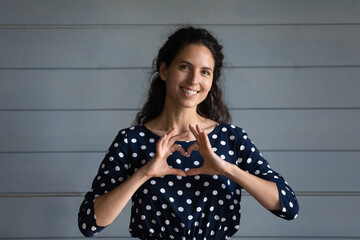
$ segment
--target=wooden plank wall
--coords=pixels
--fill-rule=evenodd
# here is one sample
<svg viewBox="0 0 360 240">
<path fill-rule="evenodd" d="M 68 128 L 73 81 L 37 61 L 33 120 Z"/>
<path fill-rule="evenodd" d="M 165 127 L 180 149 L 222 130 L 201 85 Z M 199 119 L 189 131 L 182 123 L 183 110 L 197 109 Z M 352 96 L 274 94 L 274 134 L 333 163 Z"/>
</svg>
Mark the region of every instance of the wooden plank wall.
<svg viewBox="0 0 360 240">
<path fill-rule="evenodd" d="M 84 193 L 88 191 L 99 164 L 118 130 L 131 124 L 148 83 L 145 79 L 153 57 L 167 34 L 179 23 L 191 23 L 203 26 L 214 32 L 224 45 L 227 67 L 225 72 L 226 96 L 236 125 L 243 127 L 275 169 L 282 173 L 297 193 L 300 205 L 300 213 L 297 220 L 289 222 L 273 217 L 246 193 L 242 200 L 243 215 L 240 229 L 234 239 L 360 239 L 359 208 L 360 190 L 360 1 L 352 0 L 276 0 L 180 1 L 50 0 L 0 0 L 0 239 L 77 239 L 82 237 L 77 228 L 77 212 Z M 98 238 L 115 239 L 128 239 L 129 207 L 116 222 L 101 233 Z"/>
</svg>

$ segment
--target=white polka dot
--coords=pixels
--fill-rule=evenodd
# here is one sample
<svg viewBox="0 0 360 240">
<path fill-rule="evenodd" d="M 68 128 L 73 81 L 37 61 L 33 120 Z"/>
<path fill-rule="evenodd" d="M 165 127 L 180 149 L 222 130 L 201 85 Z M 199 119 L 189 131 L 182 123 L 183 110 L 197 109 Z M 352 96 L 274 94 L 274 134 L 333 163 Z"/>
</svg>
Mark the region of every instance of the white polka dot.
<svg viewBox="0 0 360 240">
<path fill-rule="evenodd" d="M 177 193 L 177 194 L 181 196 L 183 193 L 183 191 L 182 190 L 178 190 Z"/>
<path fill-rule="evenodd" d="M 89 209 L 87 209 L 87 214 L 88 216 L 91 212 L 91 210 Z"/>
<path fill-rule="evenodd" d="M 124 140 L 125 143 L 128 143 L 128 139 L 126 137 Z"/>
<path fill-rule="evenodd" d="M 219 205 L 223 205 L 224 204 L 223 200 L 220 200 L 218 201 Z"/>
<path fill-rule="evenodd" d="M 189 188 L 191 188 L 191 183 L 186 183 L 186 187 Z"/>
<path fill-rule="evenodd" d="M 226 156 L 224 155 L 219 156 L 223 159 L 226 159 Z"/>
<path fill-rule="evenodd" d="M 209 186 L 209 182 L 204 182 L 204 186 L 206 187 Z"/>
<path fill-rule="evenodd" d="M 118 153 L 120 154 L 118 154 L 120 158 L 123 158 L 124 156 L 125 155 L 121 152 Z"/>
<path fill-rule="evenodd" d="M 160 191 L 161 193 L 165 193 L 166 192 L 164 188 L 161 188 Z"/>
<path fill-rule="evenodd" d="M 229 151 L 229 155 L 232 155 L 230 156 L 234 155 L 234 151 L 230 150 Z"/>
<path fill-rule="evenodd" d="M 169 200 L 170 202 L 174 202 L 175 201 L 173 197 L 170 197 Z"/>
<path fill-rule="evenodd" d="M 143 137 L 144 136 L 146 135 L 142 132 L 140 132 L 139 135 Z"/>
<path fill-rule="evenodd" d="M 233 135 L 231 135 L 230 138 L 230 140 L 235 140 L 235 136 Z"/>
<path fill-rule="evenodd" d="M 257 170 L 255 171 L 255 175 L 257 175 L 261 172 L 258 170 Z"/>
<path fill-rule="evenodd" d="M 110 156 L 109 161 L 113 161 L 114 159 L 115 158 L 111 157 Z"/>
<path fill-rule="evenodd" d="M 214 206 L 212 206 L 208 209 L 211 211 L 215 210 L 214 209 Z"/>
<path fill-rule="evenodd" d="M 148 189 L 144 189 L 143 192 L 145 194 L 149 193 L 148 192 Z"/>
<path fill-rule="evenodd" d="M 244 134 L 243 139 L 247 139 L 248 138 L 246 134 L 245 136 Z"/>
<path fill-rule="evenodd" d="M 217 214 L 216 216 L 215 214 L 214 219 L 218 221 L 220 218 Z"/>
<path fill-rule="evenodd" d="M 146 216 L 145 215 L 141 215 L 141 219 L 144 220 L 146 219 Z"/>
<path fill-rule="evenodd" d="M 151 210 L 151 206 L 149 205 L 147 205 L 146 208 L 147 210 Z"/>
<path fill-rule="evenodd" d="M 198 161 L 194 161 L 194 165 L 196 166 L 200 165 L 200 162 Z"/>
<path fill-rule="evenodd" d="M 191 204 L 192 202 L 192 200 L 190 199 L 188 199 L 186 200 L 187 204 Z"/>
<path fill-rule="evenodd" d="M 243 145 L 242 146 L 241 144 L 240 149 L 242 152 L 245 148 L 245 146 Z"/>
<path fill-rule="evenodd" d="M 157 196 L 153 196 L 152 199 L 155 201 L 158 199 Z"/>
<path fill-rule="evenodd" d="M 214 190 L 212 193 L 213 195 L 217 195 L 218 194 L 217 190 Z"/>
<path fill-rule="evenodd" d="M 199 212 L 201 212 L 202 208 L 201 207 L 197 207 L 196 211 Z"/>
<path fill-rule="evenodd" d="M 169 181 L 168 184 L 169 186 L 173 186 L 175 184 L 171 181 Z"/>
<path fill-rule="evenodd" d="M 105 183 L 103 183 L 99 186 L 104 187 L 105 187 Z"/>
<path fill-rule="evenodd" d="M 283 207 L 282 210 L 282 212 L 286 212 L 287 211 L 285 207 Z"/>
<path fill-rule="evenodd" d="M 293 203 L 291 202 L 289 202 L 289 205 L 292 209 L 293 207 Z"/>
<path fill-rule="evenodd" d="M 178 207 L 179 212 L 183 212 L 184 210 L 184 208 L 182 207 Z"/>
<path fill-rule="evenodd" d="M 120 167 L 119 166 L 115 166 L 115 170 L 118 171 L 120 171 Z"/>
<path fill-rule="evenodd" d="M 252 161 L 252 159 L 250 158 L 249 159 L 248 157 L 247 162 L 249 165 Z"/>
<path fill-rule="evenodd" d="M 255 148 L 253 146 L 251 149 L 252 152 L 255 152 Z"/>
<path fill-rule="evenodd" d="M 131 140 L 132 143 L 136 143 L 137 141 L 137 139 L 133 138 Z"/>
<path fill-rule="evenodd" d="M 152 138 L 150 138 L 149 141 L 150 143 L 154 143 L 156 141 Z"/>
<path fill-rule="evenodd" d="M 226 145 L 226 142 L 225 141 L 221 141 L 220 144 L 222 145 Z"/>
<path fill-rule="evenodd" d="M 260 165 L 264 164 L 263 163 L 263 161 L 259 160 L 258 163 Z"/>
<path fill-rule="evenodd" d="M 149 154 L 150 157 L 154 157 L 155 155 L 156 154 L 152 152 L 150 153 Z"/>
<path fill-rule="evenodd" d="M 149 229 L 150 234 L 151 233 L 154 233 L 155 231 L 153 229 Z"/>
<path fill-rule="evenodd" d="M 116 182 L 112 177 L 111 182 L 112 184 L 116 183 Z"/>
<path fill-rule="evenodd" d="M 212 148 L 215 153 L 217 150 L 217 149 L 218 148 L 214 147 Z"/>
<path fill-rule="evenodd" d="M 190 214 L 188 217 L 188 220 L 192 220 L 193 218 L 192 214 L 191 216 Z"/>
<path fill-rule="evenodd" d="M 86 229 L 86 223 L 83 223 L 82 225 L 82 229 Z"/>
<path fill-rule="evenodd" d="M 141 147 L 142 150 L 145 150 L 146 148 L 145 144 L 144 146 L 143 144 Z"/>
<path fill-rule="evenodd" d="M 120 145 L 118 143 L 114 143 L 114 147 L 118 147 Z"/>
<path fill-rule="evenodd" d="M 218 136 L 215 134 L 213 134 L 212 137 L 213 139 L 217 139 Z"/>
<path fill-rule="evenodd" d="M 200 196 L 201 192 L 200 194 L 200 191 L 196 191 L 195 194 L 196 196 Z"/>
<path fill-rule="evenodd" d="M 284 190 L 283 190 L 281 190 L 282 195 L 284 195 L 285 197 L 286 193 Z"/>
<path fill-rule="evenodd" d="M 162 208 L 165 209 L 167 208 L 167 205 L 166 204 L 162 204 Z"/>
<path fill-rule="evenodd" d="M 181 164 L 181 160 L 179 159 L 178 159 L 175 161 L 179 164 Z"/>
</svg>

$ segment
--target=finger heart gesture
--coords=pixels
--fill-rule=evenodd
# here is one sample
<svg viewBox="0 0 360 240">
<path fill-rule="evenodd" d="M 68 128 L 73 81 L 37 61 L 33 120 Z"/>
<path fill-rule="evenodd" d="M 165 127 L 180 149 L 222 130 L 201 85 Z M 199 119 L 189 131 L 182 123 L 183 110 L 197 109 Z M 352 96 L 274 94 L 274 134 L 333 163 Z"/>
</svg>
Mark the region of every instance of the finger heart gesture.
<svg viewBox="0 0 360 240">
<path fill-rule="evenodd" d="M 191 125 L 188 126 L 197 140 L 187 149 L 187 154 L 182 147 L 175 143 L 175 142 L 184 137 L 188 135 L 186 132 L 181 134 L 175 135 L 175 128 L 160 138 L 156 145 L 156 152 L 155 157 L 151 159 L 147 165 L 148 167 L 148 176 L 153 177 L 159 177 L 167 175 L 174 175 L 187 176 L 200 174 L 215 175 L 222 174 L 224 167 L 227 162 L 222 159 L 214 153 L 211 144 L 207 135 L 204 131 L 203 132 L 197 124 L 195 128 Z M 204 164 L 199 168 L 194 168 L 189 170 L 185 173 L 183 170 L 170 167 L 167 162 L 167 158 L 169 157 L 172 152 L 176 151 L 180 152 L 183 156 L 187 157 L 191 155 L 194 150 L 198 151 L 204 160 Z"/>
</svg>

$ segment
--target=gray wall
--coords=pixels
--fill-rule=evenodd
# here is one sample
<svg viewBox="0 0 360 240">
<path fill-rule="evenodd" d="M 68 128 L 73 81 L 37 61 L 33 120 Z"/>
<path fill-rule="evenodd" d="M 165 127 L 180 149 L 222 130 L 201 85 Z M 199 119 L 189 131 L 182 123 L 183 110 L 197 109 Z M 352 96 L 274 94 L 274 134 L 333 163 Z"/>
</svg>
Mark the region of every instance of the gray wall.
<svg viewBox="0 0 360 240">
<path fill-rule="evenodd" d="M 235 238 L 250 239 L 360 239 L 359 209 L 360 191 L 360 0 L 326 0 L 282 1 L 278 0 L 206 1 L 159 1 L 68 0 L 64 1 L 36 0 L 0 0 L 0 238 L 30 239 L 37 238 L 57 238 L 76 239 L 81 237 L 77 227 L 77 212 L 83 195 L 88 189 L 106 150 L 119 129 L 129 126 L 137 110 L 147 83 L 145 77 L 158 48 L 176 23 L 192 23 L 209 28 L 224 43 L 227 65 L 225 73 L 226 97 L 232 112 L 235 124 L 244 128 L 276 170 L 282 173 L 297 193 L 301 209 L 297 220 L 289 222 L 276 218 L 265 210 L 247 193 L 243 198 L 243 215 L 240 229 Z M 128 239 L 128 226 L 129 208 L 127 208 L 115 223 L 102 232 L 99 237 Z"/>
</svg>

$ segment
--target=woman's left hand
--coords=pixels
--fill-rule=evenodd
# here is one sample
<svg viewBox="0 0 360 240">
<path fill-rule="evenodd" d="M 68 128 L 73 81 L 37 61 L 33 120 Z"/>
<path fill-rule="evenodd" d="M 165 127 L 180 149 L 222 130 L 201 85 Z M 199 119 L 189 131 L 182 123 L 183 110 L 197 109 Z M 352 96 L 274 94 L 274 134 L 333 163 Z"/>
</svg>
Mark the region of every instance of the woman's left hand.
<svg viewBox="0 0 360 240">
<path fill-rule="evenodd" d="M 200 154 L 203 157 L 204 161 L 203 165 L 199 168 L 195 168 L 191 169 L 186 172 L 187 175 L 195 175 L 199 174 L 214 175 L 222 175 L 226 172 L 225 170 L 228 163 L 222 159 L 216 154 L 214 152 L 211 145 L 208 136 L 197 124 L 195 129 L 190 123 L 189 127 L 191 131 L 195 137 L 197 141 L 188 148 L 188 156 L 190 156 L 193 150 L 197 150 Z"/>
</svg>

